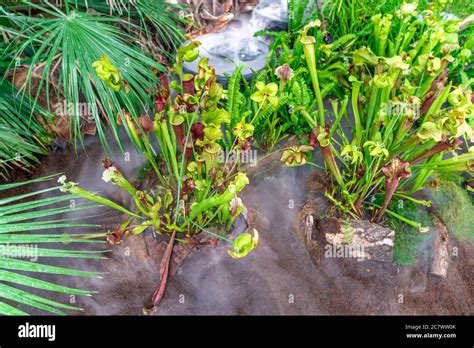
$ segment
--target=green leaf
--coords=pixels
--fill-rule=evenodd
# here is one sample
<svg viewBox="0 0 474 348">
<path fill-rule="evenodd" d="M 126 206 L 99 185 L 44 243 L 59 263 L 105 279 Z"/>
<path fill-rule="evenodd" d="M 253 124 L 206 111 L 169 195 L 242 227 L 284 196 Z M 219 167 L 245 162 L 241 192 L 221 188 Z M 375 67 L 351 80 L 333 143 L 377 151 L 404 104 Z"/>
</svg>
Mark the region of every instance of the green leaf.
<svg viewBox="0 0 474 348">
<path fill-rule="evenodd" d="M 85 242 L 94 243 L 105 243 L 105 241 L 101 241 L 90 239 L 84 239 L 89 235 L 85 234 L 18 234 L 0 234 L 0 244 L 14 244 L 37 243 L 58 243 L 67 244 L 75 242 L 78 243 L 87 243 Z"/>
<path fill-rule="evenodd" d="M 19 260 L 8 258 L 0 258 L 0 269 L 6 269 L 20 271 L 34 272 L 52 274 L 58 274 L 75 276 L 90 277 L 96 277 L 101 274 L 101 273 L 76 270 L 53 266 L 46 265 L 34 262 L 29 261 Z"/>
<path fill-rule="evenodd" d="M 86 234 L 57 234 L 46 233 L 42 234 L 30 233 L 30 231 L 45 230 L 68 227 L 96 226 L 89 224 L 72 223 L 72 219 L 60 218 L 63 214 L 97 207 L 97 205 L 81 204 L 74 207 L 57 206 L 58 203 L 79 198 L 73 194 L 69 194 L 33 200 L 26 199 L 57 190 L 57 186 L 34 191 L 0 200 L 0 250 L 4 256 L 0 258 L 0 297 L 52 313 L 62 315 L 66 313 L 60 309 L 76 310 L 80 309 L 32 294 L 26 290 L 15 288 L 19 286 L 26 286 L 54 292 L 61 292 L 69 294 L 90 295 L 92 291 L 71 288 L 44 281 L 39 278 L 46 274 L 53 274 L 64 276 L 98 277 L 102 274 L 98 272 L 80 270 L 49 265 L 36 259 L 35 262 L 13 258 L 14 247 L 17 252 L 21 248 L 29 248 L 20 256 L 34 258 L 71 258 L 94 259 L 104 258 L 103 253 L 108 251 L 75 250 L 69 245 L 73 243 L 105 243 L 104 239 L 98 242 L 95 238 L 104 236 L 104 233 Z M 0 191 L 24 185 L 46 182 L 53 179 L 56 175 L 51 175 L 44 177 L 14 184 L 0 185 Z M 0 314 L 13 315 L 26 315 L 26 313 L 8 304 L 0 302 Z M 57 243 L 60 247 L 52 248 L 31 248 L 30 244 L 36 245 L 42 243 Z M 28 272 L 36 276 L 27 276 L 16 272 Z M 19 200 L 23 202 L 11 204 Z M 6 281 L 12 285 L 4 284 Z M 29 233 L 17 233 L 23 231 Z"/>
<path fill-rule="evenodd" d="M 2 302 L 0 302 L 0 314 L 15 316 L 27 316 L 28 314 L 14 307 L 9 305 Z"/>
<path fill-rule="evenodd" d="M 230 78 L 228 84 L 226 108 L 230 116 L 230 121 L 231 127 L 233 127 L 241 120 L 240 109 L 241 102 L 240 104 L 242 94 L 240 91 L 240 85 L 242 78 L 242 73 L 243 65 L 240 65 L 234 72 Z"/>
<path fill-rule="evenodd" d="M 84 295 L 89 296 L 90 294 L 95 292 L 90 291 L 71 288 L 44 281 L 31 277 L 22 275 L 8 271 L 0 270 L 0 281 L 7 282 L 26 286 L 40 289 L 45 290 L 65 293 L 69 294 Z"/>
<path fill-rule="evenodd" d="M 203 124 L 207 126 L 220 127 L 221 124 L 230 122 L 230 116 L 228 112 L 224 109 L 221 109 L 216 107 L 210 110 L 204 110 L 202 113 L 202 120 Z"/>
<path fill-rule="evenodd" d="M 4 78 L 0 71 L 0 177 L 6 178 L 10 176 L 9 172 L 15 167 L 24 170 L 28 170 L 34 167 L 39 161 L 40 156 L 46 154 L 47 150 L 45 146 L 49 141 L 49 135 L 37 119 L 37 116 L 41 116 L 46 124 L 50 121 L 51 115 L 47 114 L 38 104 L 34 104 L 29 98 L 21 98 L 17 96 L 18 91 L 9 81 Z M 0 44 L 0 53 L 4 54 Z"/>
<path fill-rule="evenodd" d="M 155 84 L 159 84 L 159 80 L 152 70 L 165 71 L 162 65 L 148 56 L 135 45 L 135 39 L 119 29 L 119 24 L 134 25 L 116 17 L 105 17 L 99 14 L 80 10 L 67 11 L 48 2 L 48 7 L 25 1 L 26 5 L 49 15 L 37 17 L 32 17 L 18 13 L 0 16 L 0 20 L 7 17 L 18 29 L 19 33 L 12 43 L 17 46 L 16 57 L 22 57 L 29 49 L 33 48 L 33 53 L 26 78 L 25 88 L 21 91 L 25 95 L 29 95 L 37 102 L 41 94 L 45 95 L 49 106 L 52 93 L 64 95 L 66 105 L 74 105 L 76 109 L 69 115 L 72 137 L 82 142 L 80 120 L 82 116 L 78 107 L 85 105 L 95 122 L 98 135 L 106 151 L 110 151 L 108 141 L 105 137 L 102 115 L 106 120 L 120 146 L 123 147 L 118 134 L 117 114 L 122 114 L 122 107 L 130 112 L 135 120 L 140 114 L 140 110 L 146 107 L 154 108 L 152 97 L 147 91 L 154 88 Z M 121 79 L 129 85 L 128 94 L 123 87 L 119 92 L 114 92 L 98 77 L 92 64 L 104 55 L 108 56 L 111 62 L 120 72 Z M 59 71 L 58 90 L 49 91 L 50 77 L 55 67 Z M 42 63 L 41 81 L 33 92 L 33 70 Z"/>
<path fill-rule="evenodd" d="M 17 302 L 38 308 L 52 313 L 61 315 L 65 315 L 64 312 L 46 304 L 50 304 L 62 308 L 74 310 L 79 310 L 79 308 L 65 305 L 54 301 L 48 300 L 39 296 L 34 295 L 27 292 L 2 284 L 0 284 L 0 297 Z"/>
</svg>

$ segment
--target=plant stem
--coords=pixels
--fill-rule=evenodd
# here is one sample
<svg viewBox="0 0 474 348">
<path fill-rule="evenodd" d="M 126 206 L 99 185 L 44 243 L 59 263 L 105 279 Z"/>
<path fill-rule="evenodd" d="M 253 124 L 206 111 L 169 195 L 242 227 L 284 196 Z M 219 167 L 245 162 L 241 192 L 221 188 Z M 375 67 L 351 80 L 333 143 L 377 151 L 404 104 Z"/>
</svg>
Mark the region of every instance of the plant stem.
<svg viewBox="0 0 474 348">
<path fill-rule="evenodd" d="M 304 53 L 311 77 L 314 91 L 315 93 L 318 107 L 319 123 L 321 126 L 325 126 L 325 115 L 323 102 L 319 84 L 317 69 L 316 63 L 315 48 L 315 43 L 308 43 L 303 45 Z"/>
</svg>

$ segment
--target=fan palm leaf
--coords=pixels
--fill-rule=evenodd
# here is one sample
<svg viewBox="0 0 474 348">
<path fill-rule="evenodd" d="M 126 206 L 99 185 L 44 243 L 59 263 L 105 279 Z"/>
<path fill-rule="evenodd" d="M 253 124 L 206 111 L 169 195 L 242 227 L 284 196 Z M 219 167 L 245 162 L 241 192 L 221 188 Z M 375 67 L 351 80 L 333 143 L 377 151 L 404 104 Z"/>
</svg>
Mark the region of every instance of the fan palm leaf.
<svg viewBox="0 0 474 348">
<path fill-rule="evenodd" d="M 0 76 L 0 177 L 7 178 L 9 170 L 15 167 L 28 170 L 39 162 L 39 156 L 46 154 L 48 149 L 44 146 L 49 142 L 49 135 L 38 121 L 36 117 L 37 114 L 41 115 L 44 120 L 48 120 L 49 117 L 46 112 L 28 98 L 20 98 L 16 96 L 17 91 L 11 83 Z"/>
<path fill-rule="evenodd" d="M 143 108 L 153 107 L 153 102 L 149 93 L 160 82 L 152 70 L 164 71 L 163 66 L 143 53 L 135 44 L 135 39 L 117 27 L 118 23 L 125 23 L 121 18 L 106 17 L 98 13 L 91 13 L 71 8 L 66 4 L 64 10 L 47 2 L 43 6 L 26 1 L 22 2 L 32 8 L 41 12 L 44 16 L 34 17 L 19 13 L 4 12 L 0 19 L 9 20 L 19 31 L 19 35 L 9 45 L 15 45 L 16 58 L 21 60 L 30 50 L 29 66 L 22 92 L 33 97 L 36 103 L 43 91 L 49 108 L 51 109 L 50 96 L 53 92 L 63 99 L 69 110 L 67 115 L 70 127 L 71 138 L 82 141 L 80 123 L 84 105 L 96 123 L 97 132 L 106 151 L 110 151 L 104 132 L 104 124 L 101 114 L 105 117 L 107 124 L 111 126 L 114 135 L 120 147 L 122 147 L 118 133 L 118 117 L 123 114 L 122 107 L 136 117 Z M 96 73 L 92 63 L 107 55 L 112 64 L 120 70 L 120 78 L 130 86 L 130 93 L 126 87 L 117 92 L 112 91 Z M 32 83 L 33 73 L 38 67 L 42 67 L 41 80 L 33 92 Z M 59 72 L 57 91 L 50 91 L 50 82 L 57 68 Z"/>
<path fill-rule="evenodd" d="M 147 22 L 155 29 L 165 46 L 172 48 L 175 50 L 184 39 L 185 35 L 182 25 L 185 24 L 184 20 L 179 16 L 178 11 L 187 11 L 187 6 L 168 3 L 163 0 L 123 0 L 119 1 L 109 0 L 90 1 L 84 0 L 70 0 L 69 2 L 83 8 L 91 8 L 102 13 L 111 15 L 126 16 L 130 19 L 134 19 L 139 20 L 140 27 L 149 35 Z"/>
<path fill-rule="evenodd" d="M 42 275 L 48 275 L 52 274 L 64 276 L 93 277 L 99 277 L 100 273 L 92 271 L 86 271 L 55 266 L 42 262 L 42 258 L 67 258 L 102 259 L 104 251 L 79 250 L 71 248 L 64 249 L 64 245 L 72 245 L 69 243 L 97 243 L 104 242 L 93 238 L 102 234 L 62 234 L 38 233 L 39 230 L 61 228 L 76 228 L 96 225 L 72 223 L 70 219 L 53 219 L 59 215 L 96 207 L 84 204 L 79 204 L 73 207 L 67 206 L 58 206 L 58 204 L 71 200 L 75 195 L 59 195 L 52 197 L 29 200 L 46 192 L 58 190 L 57 186 L 35 191 L 24 194 L 0 199 L 0 266 L 0 314 L 7 315 L 27 315 L 25 311 L 16 307 L 14 303 L 43 310 L 50 313 L 63 315 L 65 310 L 81 310 L 77 307 L 69 305 L 34 294 L 25 289 L 33 288 L 52 293 L 64 293 L 74 295 L 91 295 L 93 291 L 68 287 L 40 279 Z M 20 186 L 53 180 L 54 175 L 19 183 L 0 185 L 0 192 Z M 33 258 L 31 245 L 34 245 L 34 257 L 37 261 L 20 260 L 10 252 L 12 247 L 19 248 L 23 247 L 24 254 Z M 58 248 L 42 247 L 47 243 L 63 246 Z M 28 272 L 27 276 L 21 272 Z"/>
</svg>

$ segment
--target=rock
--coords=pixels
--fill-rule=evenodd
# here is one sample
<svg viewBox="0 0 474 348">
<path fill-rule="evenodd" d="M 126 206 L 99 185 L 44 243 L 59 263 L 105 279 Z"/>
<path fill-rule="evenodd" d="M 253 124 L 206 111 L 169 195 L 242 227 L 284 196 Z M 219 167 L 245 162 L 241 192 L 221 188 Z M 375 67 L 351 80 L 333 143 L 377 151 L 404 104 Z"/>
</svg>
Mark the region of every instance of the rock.
<svg viewBox="0 0 474 348">
<path fill-rule="evenodd" d="M 326 217 L 331 206 L 329 201 L 325 198 L 323 193 L 325 189 L 324 180 L 320 175 L 315 174 L 308 183 L 307 187 L 308 195 L 306 200 L 299 212 L 298 212 L 295 223 L 295 229 L 298 234 L 305 243 L 307 247 L 309 254 L 314 262 L 318 265 L 323 255 L 323 248 L 321 247 L 325 242 L 319 238 L 317 233 L 319 221 Z"/>
<path fill-rule="evenodd" d="M 430 274 L 446 279 L 450 256 L 449 253 L 449 245 L 448 232 L 446 227 L 438 217 L 435 217 L 434 221 L 435 223 L 435 235 L 434 240 Z"/>
<path fill-rule="evenodd" d="M 312 214 L 308 214 L 306 217 L 304 227 L 304 235 L 305 241 L 309 244 L 311 241 L 312 243 L 312 235 L 314 224 L 314 218 Z"/>
<path fill-rule="evenodd" d="M 388 262 L 393 262 L 393 249 L 395 233 L 394 231 L 369 221 L 361 221 L 353 219 L 348 220 L 339 218 L 333 206 L 324 195 L 324 191 L 328 191 L 328 178 L 316 172 L 308 182 L 307 189 L 308 193 L 307 198 L 297 217 L 296 230 L 306 244 L 312 258 L 318 264 L 324 253 L 326 257 L 353 257 L 360 261 L 365 260 Z"/>
<path fill-rule="evenodd" d="M 370 260 L 386 262 L 392 262 L 393 258 L 393 249 L 395 233 L 393 230 L 381 226 L 372 222 L 363 220 L 361 221 L 352 219 L 348 220 L 343 220 L 336 218 L 326 218 L 318 222 L 319 231 L 324 237 L 326 242 L 336 247 L 341 247 L 354 255 L 359 260 Z"/>
<path fill-rule="evenodd" d="M 320 262 L 322 255 L 322 251 L 317 241 L 313 239 L 313 235 L 315 219 L 312 214 L 307 214 L 304 221 L 303 230 L 303 237 L 311 257 L 317 264 Z"/>
<path fill-rule="evenodd" d="M 130 235 L 124 239 L 123 243 L 116 248 L 118 252 L 126 255 L 129 254 L 130 258 L 130 262 L 134 262 L 139 263 L 145 262 L 150 257 L 146 243 L 143 235 Z"/>
</svg>

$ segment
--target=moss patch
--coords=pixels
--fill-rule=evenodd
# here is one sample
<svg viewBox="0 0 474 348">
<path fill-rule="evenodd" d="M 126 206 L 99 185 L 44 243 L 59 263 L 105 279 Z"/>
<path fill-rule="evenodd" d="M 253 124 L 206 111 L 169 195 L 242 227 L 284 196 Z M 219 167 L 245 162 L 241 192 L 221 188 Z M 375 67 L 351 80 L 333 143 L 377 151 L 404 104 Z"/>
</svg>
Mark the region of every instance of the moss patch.
<svg viewBox="0 0 474 348">
<path fill-rule="evenodd" d="M 398 200 L 391 203 L 388 209 L 410 220 L 421 223 L 423 227 L 430 227 L 430 232 L 421 234 L 418 229 L 407 224 L 387 214 L 386 225 L 395 231 L 395 237 L 393 253 L 394 262 L 398 264 L 407 265 L 414 264 L 416 257 L 418 246 L 429 239 L 432 230 L 433 224 L 431 217 L 424 207 L 407 200 Z"/>
<path fill-rule="evenodd" d="M 436 188 L 430 188 L 429 192 L 431 197 L 432 202 L 438 214 L 448 229 L 449 233 L 461 240 L 474 240 L 474 206 L 472 198 L 469 195 L 458 183 L 448 178 L 443 177 L 438 179 L 438 184 Z"/>
</svg>

